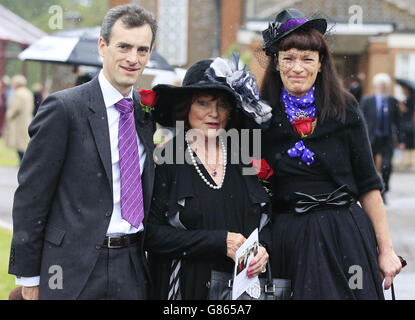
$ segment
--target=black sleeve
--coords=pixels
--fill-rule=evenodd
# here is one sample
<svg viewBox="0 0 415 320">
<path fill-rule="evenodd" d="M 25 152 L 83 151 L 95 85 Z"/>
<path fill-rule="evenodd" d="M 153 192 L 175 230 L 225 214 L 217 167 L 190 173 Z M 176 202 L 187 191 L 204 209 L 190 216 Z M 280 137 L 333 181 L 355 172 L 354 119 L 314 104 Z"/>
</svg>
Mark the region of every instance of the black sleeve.
<svg viewBox="0 0 415 320">
<path fill-rule="evenodd" d="M 358 119 L 354 125 L 349 128 L 349 141 L 350 145 L 351 161 L 354 179 L 358 188 L 359 196 L 369 191 L 377 189 L 382 191 L 383 187 L 382 181 L 376 170 L 369 140 L 366 124 L 360 110 L 356 108 L 357 115 Z"/>
<path fill-rule="evenodd" d="M 171 258 L 178 258 L 183 256 L 190 257 L 205 257 L 226 256 L 227 250 L 226 242 L 227 230 L 183 230 L 174 228 L 169 225 L 167 219 L 166 214 L 168 210 L 168 203 L 171 190 L 171 170 L 173 165 L 160 165 L 156 169 L 154 189 L 150 212 L 149 220 L 146 229 L 146 234 L 144 246 L 146 251 Z"/>
<path fill-rule="evenodd" d="M 262 246 L 264 246 L 268 253 L 269 255 L 271 251 L 271 221 L 269 221 L 262 229 L 259 233 L 259 241 Z"/>
<path fill-rule="evenodd" d="M 9 273 L 26 277 L 38 276 L 40 272 L 41 257 L 43 245 L 44 229 L 56 187 L 58 183 L 62 166 L 65 158 L 68 133 L 68 118 L 62 101 L 57 96 L 52 95 L 45 100 L 29 127 L 30 141 L 18 173 L 18 187 L 15 193 L 13 205 L 13 236 L 10 256 Z"/>
<path fill-rule="evenodd" d="M 396 133 L 399 143 L 403 143 L 405 140 L 405 131 L 403 127 L 403 120 L 401 112 L 399 108 L 399 102 L 394 98 L 392 98 L 393 108 L 394 111 L 393 120 L 396 129 Z"/>
</svg>

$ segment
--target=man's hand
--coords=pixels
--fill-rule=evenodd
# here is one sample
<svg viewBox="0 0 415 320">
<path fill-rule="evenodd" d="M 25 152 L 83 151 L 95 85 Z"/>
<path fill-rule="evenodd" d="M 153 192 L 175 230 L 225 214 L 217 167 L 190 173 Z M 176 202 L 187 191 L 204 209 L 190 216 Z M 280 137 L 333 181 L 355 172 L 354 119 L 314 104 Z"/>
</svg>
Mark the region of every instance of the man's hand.
<svg viewBox="0 0 415 320">
<path fill-rule="evenodd" d="M 24 300 L 38 300 L 39 298 L 39 286 L 34 286 L 36 287 L 23 287 L 22 290 L 22 296 Z"/>
<path fill-rule="evenodd" d="M 228 232 L 227 239 L 226 238 L 227 250 L 227 256 L 231 258 L 235 262 L 235 258 L 236 252 L 239 248 L 245 241 L 246 239 L 243 235 L 238 233 Z"/>
</svg>

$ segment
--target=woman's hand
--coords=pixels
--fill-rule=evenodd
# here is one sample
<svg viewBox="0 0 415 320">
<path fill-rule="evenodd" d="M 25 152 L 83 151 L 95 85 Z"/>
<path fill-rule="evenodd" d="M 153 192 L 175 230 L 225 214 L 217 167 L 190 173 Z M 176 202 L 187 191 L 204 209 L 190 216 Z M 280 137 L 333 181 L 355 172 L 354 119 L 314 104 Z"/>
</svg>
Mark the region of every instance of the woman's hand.
<svg viewBox="0 0 415 320">
<path fill-rule="evenodd" d="M 402 264 L 400 260 L 393 250 L 389 251 L 390 252 L 379 253 L 378 260 L 379 267 L 381 271 L 381 275 L 382 281 L 385 280 L 384 289 L 387 290 L 391 287 L 394 277 L 400 272 L 402 268 Z"/>
<path fill-rule="evenodd" d="M 260 246 L 257 254 L 250 262 L 250 264 L 248 268 L 248 277 L 252 278 L 258 275 L 266 270 L 267 263 L 269 258 L 269 256 L 265 248 L 261 246 Z"/>
<path fill-rule="evenodd" d="M 226 238 L 227 250 L 227 256 L 231 258 L 235 262 L 235 258 L 236 252 L 239 248 L 245 241 L 246 239 L 243 235 L 238 233 L 228 232 L 227 239 Z"/>
<path fill-rule="evenodd" d="M 379 250 L 378 263 L 381 273 L 382 282 L 385 279 L 384 288 L 389 289 L 395 276 L 402 268 L 402 264 L 393 249 L 392 241 L 390 235 L 387 222 L 387 218 L 385 208 L 382 200 L 380 190 L 372 190 L 362 195 L 359 200 L 364 210 L 368 215 L 373 224 L 375 230 L 376 238 Z"/>
</svg>

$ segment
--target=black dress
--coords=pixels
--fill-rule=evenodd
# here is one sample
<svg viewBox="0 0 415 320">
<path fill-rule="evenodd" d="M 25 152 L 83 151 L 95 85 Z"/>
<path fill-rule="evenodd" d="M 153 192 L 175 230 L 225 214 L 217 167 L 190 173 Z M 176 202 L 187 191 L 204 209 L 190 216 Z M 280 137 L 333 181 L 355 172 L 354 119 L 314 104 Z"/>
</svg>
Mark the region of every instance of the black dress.
<svg viewBox="0 0 415 320">
<path fill-rule="evenodd" d="M 335 209 L 319 209 L 304 215 L 298 215 L 284 209 L 284 205 L 291 202 L 295 199 L 294 192 L 300 192 L 312 195 L 333 192 L 337 187 L 318 160 L 309 167 L 303 163 L 292 159 L 286 154 L 280 160 L 274 184 L 274 189 L 279 191 L 276 197 L 276 205 L 272 233 L 272 267 L 276 277 L 292 279 L 293 283 L 293 299 L 379 299 L 383 296 L 377 263 L 376 244 L 376 237 L 370 220 L 365 212 L 357 205 Z M 358 278 L 361 273 L 362 283 Z"/>
<path fill-rule="evenodd" d="M 209 230 L 222 229 L 242 234 L 247 238 L 255 228 L 259 227 L 260 215 L 249 211 L 250 205 L 246 188 L 237 167 L 233 165 L 228 165 L 224 183 L 221 190 L 215 190 L 209 187 L 199 176 L 196 170 L 192 170 L 192 182 L 197 198 L 189 202 L 185 210 L 180 215 L 180 219 L 186 228 L 191 230 L 200 229 L 205 229 Z M 210 274 L 211 270 L 216 270 L 231 273 L 234 271 L 234 261 L 225 256 L 214 259 L 194 259 L 182 262 L 181 279 L 181 292 L 184 299 L 207 299 L 207 289 L 206 284 L 210 279 Z M 202 173 L 212 184 L 214 182 L 206 171 L 203 166 Z"/>
<path fill-rule="evenodd" d="M 188 230 L 223 230 L 242 234 L 247 238 L 255 229 L 260 227 L 261 216 L 265 212 L 261 208 L 261 203 L 270 201 L 267 195 L 255 176 L 242 176 L 241 171 L 241 166 L 234 164 L 227 164 L 226 173 L 222 188 L 218 190 L 210 188 L 199 176 L 193 165 L 185 163 L 179 166 L 171 165 L 164 165 L 157 167 L 154 194 L 149 223 L 168 224 L 168 211 L 179 212 L 178 216 L 180 223 Z M 168 254 L 150 254 L 150 268 L 154 284 L 154 299 L 166 299 L 168 295 L 169 282 L 171 271 L 171 266 L 173 259 L 181 258 L 180 279 L 180 288 L 181 298 L 185 300 L 194 299 L 203 300 L 207 299 L 208 292 L 207 283 L 210 279 L 211 269 L 229 273 L 234 273 L 234 261 L 226 256 L 226 251 L 210 252 L 200 255 L 196 253 L 191 256 L 187 252 L 183 255 L 184 246 L 179 244 Z M 269 246 L 269 226 L 265 226 L 260 233 L 260 242 Z M 213 180 L 202 165 L 198 165 L 201 171 L 211 184 L 215 184 Z M 174 203 L 182 197 L 186 198 L 184 207 L 178 205 L 178 210 L 174 209 Z M 170 199 L 167 203 L 163 198 Z M 165 205 L 159 205 L 164 201 Z"/>
<path fill-rule="evenodd" d="M 266 159 L 275 172 L 271 180 L 274 195 L 272 203 L 273 210 L 271 264 L 274 277 L 292 279 L 293 299 L 384 299 L 378 263 L 377 244 L 373 226 L 368 216 L 358 204 L 336 208 L 320 208 L 304 214 L 297 214 L 291 208 L 295 199 L 294 191 L 314 195 L 330 193 L 343 185 L 347 186 L 350 194 L 356 199 L 368 191 L 383 188 L 380 179 L 376 172 L 371 155 L 367 132 L 360 112 L 356 107 L 348 105 L 346 122 L 329 121 L 319 124 L 314 132 L 303 140 L 304 144 L 315 153 L 315 162 L 309 166 L 297 158 L 292 158 L 285 152 L 302 138 L 295 133 L 282 108 L 277 105 L 270 129 L 264 133 L 263 148 Z"/>
</svg>

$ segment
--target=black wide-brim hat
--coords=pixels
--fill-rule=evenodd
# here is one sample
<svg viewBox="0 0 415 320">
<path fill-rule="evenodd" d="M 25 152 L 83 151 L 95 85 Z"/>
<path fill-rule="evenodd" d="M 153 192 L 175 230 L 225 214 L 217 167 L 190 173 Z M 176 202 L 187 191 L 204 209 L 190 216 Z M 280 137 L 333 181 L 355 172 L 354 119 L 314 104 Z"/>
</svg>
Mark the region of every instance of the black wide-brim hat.
<svg viewBox="0 0 415 320">
<path fill-rule="evenodd" d="M 395 78 L 396 82 L 403 87 L 405 87 L 409 89 L 411 91 L 415 92 L 415 83 L 409 80 L 400 78 Z"/>
<path fill-rule="evenodd" d="M 290 8 L 279 13 L 276 17 L 274 22 L 269 24 L 269 27 L 262 32 L 263 40 L 264 40 L 262 50 L 265 50 L 266 55 L 271 56 L 277 52 L 278 43 L 290 34 L 300 29 L 304 30 L 315 29 L 324 35 L 327 29 L 327 20 L 322 18 L 308 20 L 303 13 L 294 8 Z"/>
<path fill-rule="evenodd" d="M 214 59 L 200 60 L 194 64 L 188 69 L 182 82 L 182 86 L 178 86 L 163 84 L 156 85 L 152 90 L 158 93 L 158 99 L 153 112 L 153 117 L 156 122 L 166 127 L 175 127 L 175 121 L 173 108 L 183 98 L 196 92 L 200 92 L 206 90 L 221 90 L 228 94 L 231 99 L 233 106 L 236 106 L 237 98 L 234 91 L 227 85 L 216 82 L 212 82 L 206 75 L 206 71 L 210 66 Z"/>
</svg>

